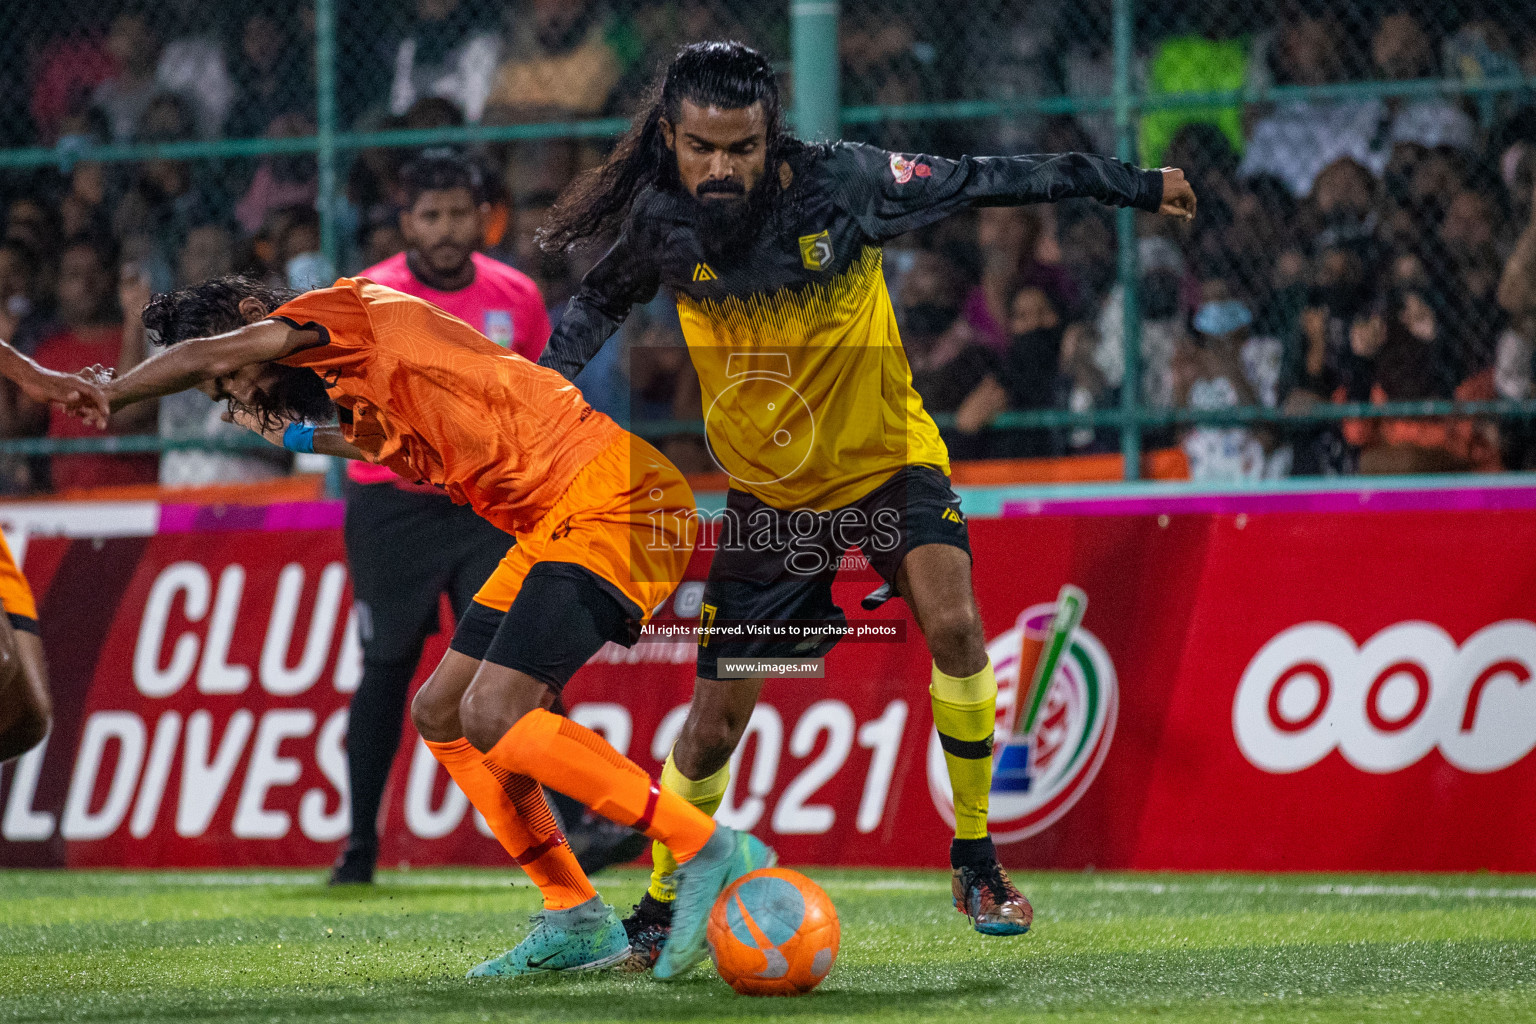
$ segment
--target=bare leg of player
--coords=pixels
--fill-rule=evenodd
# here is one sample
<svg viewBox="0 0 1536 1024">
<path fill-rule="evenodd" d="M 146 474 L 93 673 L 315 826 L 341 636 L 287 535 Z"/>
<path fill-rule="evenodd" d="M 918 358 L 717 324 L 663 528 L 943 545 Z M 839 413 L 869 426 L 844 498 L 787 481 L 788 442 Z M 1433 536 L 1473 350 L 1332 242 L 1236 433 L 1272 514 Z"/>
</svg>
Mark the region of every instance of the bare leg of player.
<svg viewBox="0 0 1536 1024">
<path fill-rule="evenodd" d="M 744 732 L 759 698 L 764 681 L 760 678 L 748 679 L 713 680 L 700 677 L 696 679 L 688 716 L 672 750 L 672 759 L 685 777 L 692 780 L 701 780 L 724 769 Z"/>
<path fill-rule="evenodd" d="M 912 549 L 901 562 L 895 586 L 911 608 L 934 659 L 930 692 L 935 723 L 943 749 L 954 798 L 956 834 L 951 846 L 952 892 L 956 908 L 968 916 L 978 932 L 995 935 L 1022 934 L 1032 923 L 1033 909 L 1000 866 L 987 829 L 997 688 L 971 581 L 971 558 L 965 550 L 946 544 L 927 544 Z"/>
<path fill-rule="evenodd" d="M 28 632 L 14 629 L 6 615 L 0 612 L 0 764 L 22 755 L 43 741 L 51 726 L 51 702 L 48 691 L 46 665 L 39 636 Z"/>
</svg>

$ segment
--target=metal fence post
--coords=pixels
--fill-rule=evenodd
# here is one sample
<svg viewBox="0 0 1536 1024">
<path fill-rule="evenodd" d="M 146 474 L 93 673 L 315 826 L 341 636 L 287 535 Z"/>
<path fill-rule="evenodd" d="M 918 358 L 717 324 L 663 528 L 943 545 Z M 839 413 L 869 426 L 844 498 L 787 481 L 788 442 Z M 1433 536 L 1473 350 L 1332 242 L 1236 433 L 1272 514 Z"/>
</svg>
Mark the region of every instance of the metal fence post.
<svg viewBox="0 0 1536 1024">
<path fill-rule="evenodd" d="M 1117 210 L 1118 278 L 1123 294 L 1123 357 L 1124 371 L 1120 406 L 1125 417 L 1121 425 L 1121 444 L 1124 480 L 1136 480 L 1140 476 L 1141 448 L 1141 425 L 1135 418 L 1141 400 L 1139 355 L 1141 326 L 1138 257 L 1134 209 L 1124 208 Z M 1113 0 L 1113 97 L 1118 159 L 1130 162 L 1136 160 L 1136 132 L 1132 106 L 1133 0 Z"/>
<path fill-rule="evenodd" d="M 840 117 L 838 33 L 839 0 L 791 0 L 791 46 L 794 106 L 793 115 L 795 132 L 802 138 L 815 141 L 833 141 L 840 135 Z"/>
<path fill-rule="evenodd" d="M 337 42 L 335 0 L 315 0 L 316 38 L 316 82 L 317 104 L 316 130 L 318 176 L 317 205 L 320 222 L 321 250 L 333 271 L 340 273 L 340 240 L 338 229 L 337 150 L 336 146 L 337 114 L 336 78 Z M 345 472 L 343 459 L 332 459 L 326 474 L 326 491 L 332 497 L 339 497 Z"/>
<path fill-rule="evenodd" d="M 316 38 L 315 57 L 316 61 L 318 194 L 317 203 L 319 214 L 322 252 L 333 268 L 340 269 L 340 241 L 337 228 L 336 72 L 336 15 L 335 0 L 315 0 Z"/>
</svg>

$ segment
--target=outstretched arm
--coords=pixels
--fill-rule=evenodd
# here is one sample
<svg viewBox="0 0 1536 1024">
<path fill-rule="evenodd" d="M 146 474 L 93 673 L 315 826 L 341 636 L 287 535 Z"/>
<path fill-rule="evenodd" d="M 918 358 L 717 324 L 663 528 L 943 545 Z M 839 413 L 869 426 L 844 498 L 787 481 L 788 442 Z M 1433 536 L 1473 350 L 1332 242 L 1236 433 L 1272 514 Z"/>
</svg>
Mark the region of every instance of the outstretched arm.
<svg viewBox="0 0 1536 1024">
<path fill-rule="evenodd" d="M 14 382 L 26 397 L 39 404 L 55 403 L 72 408 L 94 386 L 78 376 L 54 371 L 43 367 L 4 341 L 0 339 L 0 374 Z"/>
<path fill-rule="evenodd" d="M 659 276 L 652 261 L 644 258 L 633 241 L 627 228 L 608 252 L 586 275 L 577 294 L 570 300 L 558 327 L 553 333 L 538 361 L 540 365 L 555 369 L 572 381 L 624 322 L 634 304 L 651 301 L 659 287 Z"/>
<path fill-rule="evenodd" d="M 958 159 L 893 153 L 858 143 L 842 143 L 835 148 L 828 167 L 849 209 L 872 238 L 888 239 L 937 221 L 963 207 L 1021 205 L 1083 197 L 1191 220 L 1196 208 L 1195 195 L 1179 169 L 1148 170 L 1097 154 L 1079 153 L 1008 156 L 965 156 Z"/>
<path fill-rule="evenodd" d="M 262 320 L 221 335 L 184 341 L 174 345 L 135 367 L 122 377 L 103 383 L 71 408 L 96 427 L 104 426 L 110 413 L 134 403 L 175 393 L 227 376 L 250 364 L 273 361 L 323 342 L 319 332 L 313 329 L 297 329 L 282 320 Z"/>
</svg>

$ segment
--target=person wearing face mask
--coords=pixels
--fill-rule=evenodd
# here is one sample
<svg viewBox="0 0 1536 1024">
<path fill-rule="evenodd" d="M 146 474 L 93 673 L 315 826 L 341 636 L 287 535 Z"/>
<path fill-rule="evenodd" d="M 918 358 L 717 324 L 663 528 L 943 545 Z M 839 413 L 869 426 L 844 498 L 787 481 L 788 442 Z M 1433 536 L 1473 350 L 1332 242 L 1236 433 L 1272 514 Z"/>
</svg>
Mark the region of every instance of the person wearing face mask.
<svg viewBox="0 0 1536 1024">
<path fill-rule="evenodd" d="M 1062 318 L 1050 296 L 1040 287 L 1019 288 L 1011 301 L 1008 325 L 1010 344 L 994 374 L 989 374 L 966 399 L 957 415 L 957 427 L 978 430 L 1007 408 L 1023 410 L 1049 408 L 1055 401 L 1062 336 Z M 1039 430 L 1015 431 L 1009 430 L 991 436 L 988 454 L 997 457 L 1041 456 L 1049 453 L 1049 434 Z"/>
<path fill-rule="evenodd" d="M 1278 352 L 1266 354 L 1263 340 L 1249 337 L 1254 315 L 1243 301 L 1231 298 L 1212 298 L 1203 303 L 1193 316 L 1190 342 L 1180 347 L 1175 359 L 1174 376 L 1178 407 L 1192 409 L 1274 406 L 1279 364 Z M 1271 478 L 1287 475 L 1290 463 L 1289 448 L 1271 450 L 1270 437 L 1247 427 L 1197 426 L 1186 433 L 1181 444 L 1189 461 L 1192 480 L 1231 481 Z"/>
<path fill-rule="evenodd" d="M 977 338 L 976 332 L 962 317 L 963 282 L 954 262 L 933 251 L 919 251 L 901 285 L 899 319 L 914 385 L 926 409 L 938 413 L 954 413 L 987 375 L 996 371 L 997 356 Z M 976 442 L 972 437 L 954 439 L 962 447 Z"/>
<path fill-rule="evenodd" d="M 1356 160 L 1344 158 L 1329 165 L 1318 176 L 1311 197 L 1322 223 L 1316 243 L 1323 248 L 1345 245 L 1371 246 L 1377 230 L 1376 201 L 1376 184 L 1369 171 Z"/>
<path fill-rule="evenodd" d="M 982 260 L 981 279 L 965 298 L 962 314 L 981 342 L 1000 354 L 1008 348 L 1010 304 L 1018 289 L 1028 286 L 1042 289 L 1057 308 L 1073 308 L 1079 300 L 1077 284 L 1061 265 L 1043 263 L 1038 255 L 1045 229 L 1041 212 L 1025 207 L 985 207 L 977 213 L 977 240 Z"/>
</svg>

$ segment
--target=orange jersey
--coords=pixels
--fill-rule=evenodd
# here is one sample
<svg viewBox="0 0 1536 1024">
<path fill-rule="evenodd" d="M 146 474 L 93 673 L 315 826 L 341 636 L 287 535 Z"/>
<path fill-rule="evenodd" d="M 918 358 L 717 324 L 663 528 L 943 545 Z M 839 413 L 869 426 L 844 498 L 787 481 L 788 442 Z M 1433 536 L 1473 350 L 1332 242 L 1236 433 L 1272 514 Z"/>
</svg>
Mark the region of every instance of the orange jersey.
<svg viewBox="0 0 1536 1024">
<path fill-rule="evenodd" d="M 455 501 L 469 504 L 483 517 L 510 533 L 529 528 L 554 506 L 579 471 L 624 433 L 616 423 L 590 406 L 578 390 L 555 370 L 544 368 L 495 344 L 465 323 L 424 300 L 360 279 L 340 279 L 330 288 L 311 291 L 281 306 L 273 315 L 297 328 L 319 328 L 324 343 L 284 357 L 282 364 L 315 370 L 339 408 L 343 435 L 370 458 L 406 477 L 442 486 Z"/>
<path fill-rule="evenodd" d="M 16 564 L 2 534 L 0 536 L 0 604 L 8 615 L 29 620 L 37 620 L 37 612 L 34 597 L 25 578 Z"/>
</svg>

